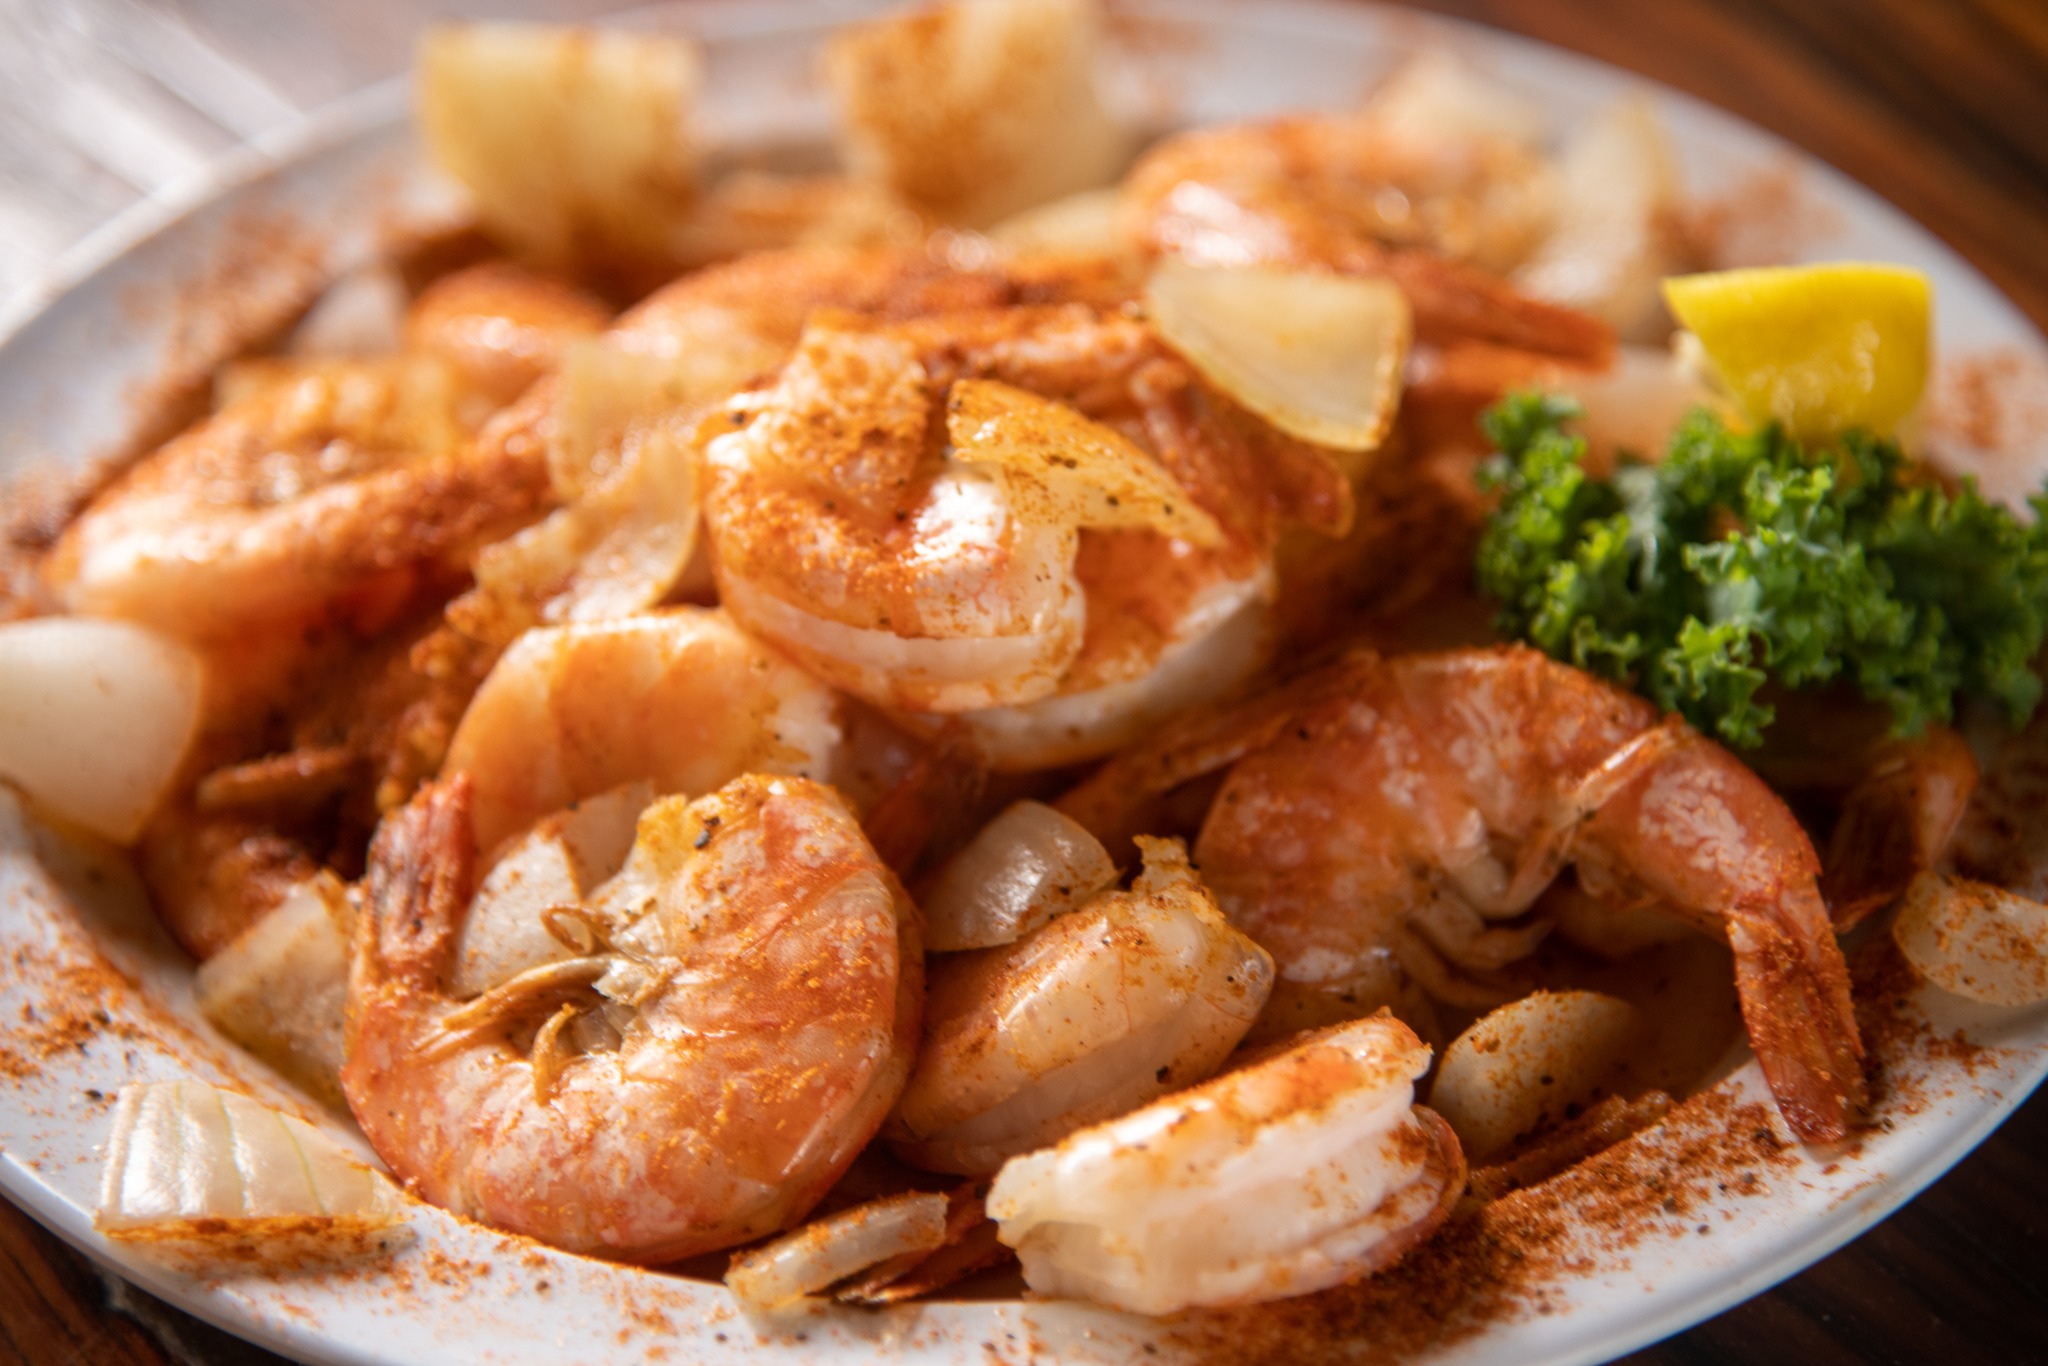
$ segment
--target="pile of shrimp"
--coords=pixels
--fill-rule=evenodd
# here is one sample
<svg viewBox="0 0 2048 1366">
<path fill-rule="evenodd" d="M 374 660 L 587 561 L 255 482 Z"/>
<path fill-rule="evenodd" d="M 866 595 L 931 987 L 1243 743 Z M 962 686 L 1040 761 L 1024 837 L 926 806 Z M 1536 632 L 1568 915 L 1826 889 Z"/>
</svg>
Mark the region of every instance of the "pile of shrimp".
<svg viewBox="0 0 2048 1366">
<path fill-rule="evenodd" d="M 1826 865 L 1787 800 L 1727 750 L 1623 689 L 1489 636 L 1469 585 L 1477 411 L 1511 383 L 1578 384 L 1598 423 L 1642 421 L 1618 387 L 1617 334 L 1642 334 L 1627 293 L 1542 292 L 1569 227 L 1553 166 L 1498 111 L 1428 131 L 1447 74 L 1433 57 L 1364 110 L 1195 131 L 1145 151 L 1082 246 L 949 227 L 910 245 L 852 229 L 729 254 L 630 302 L 504 258 L 460 268 L 394 304 L 374 355 L 334 356 L 313 340 L 224 375 L 217 409 L 98 491 L 41 560 L 39 612 L 131 622 L 198 661 L 197 722 L 132 844 L 164 923 L 205 973 L 298 1009 L 275 916 L 311 880 L 331 879 L 339 1013 L 306 1023 L 326 1051 L 251 1043 L 346 1105 L 382 1162 L 424 1201 L 576 1253 L 653 1266 L 738 1249 L 730 1284 L 755 1306 L 825 1294 L 883 1304 L 1016 1264 L 1030 1289 L 1156 1314 L 1309 1293 L 1370 1275 L 1421 1247 L 1457 1210 L 1477 1166 L 1587 1144 L 1557 1108 L 1509 1114 L 1438 1063 L 1503 1007 L 1566 1015 L 1579 1108 L 1622 1102 L 1638 1128 L 1711 1075 L 1732 1001 L 1790 1134 L 1815 1145 L 1850 1137 L 1869 1097 L 1836 924 L 1884 904 L 1940 853 L 1975 777 L 1966 750 L 1942 740 L 1827 776 L 1856 866 Z M 1143 306 L 1147 273 L 1164 260 L 1392 282 L 1418 338 L 1393 426 L 1369 452 L 1328 450 L 1276 421 L 1163 335 Z M 1679 1000 L 1609 985 L 1588 1012 L 1562 1006 L 1650 961 L 1707 985 Z M 1917 817 L 1915 854 L 1881 832 Z"/>
</svg>

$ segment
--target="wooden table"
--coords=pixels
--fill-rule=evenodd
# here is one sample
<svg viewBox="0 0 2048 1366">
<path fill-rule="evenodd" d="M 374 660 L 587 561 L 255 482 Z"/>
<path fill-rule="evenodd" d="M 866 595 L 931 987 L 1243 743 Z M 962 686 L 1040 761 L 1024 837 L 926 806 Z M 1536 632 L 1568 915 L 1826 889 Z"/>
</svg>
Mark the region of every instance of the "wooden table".
<svg viewBox="0 0 2048 1366">
<path fill-rule="evenodd" d="M 1703 97 L 1788 137 L 1889 198 L 1968 256 L 2045 328 L 2048 321 L 2048 0 L 1423 0 L 1424 7 L 1513 29 L 1605 59 Z M 287 0 L 0 0 L 0 300 L 100 221 L 248 136 L 404 65 L 413 23 L 406 5 Z M 2036 1096 L 1999 1132 L 1921 1198 L 1852 1245 L 1767 1294 L 1629 1359 L 1646 1366 L 1763 1361 L 1945 1363 L 2048 1361 L 2048 1096 Z M 0 1363 L 277 1362 L 104 1275 L 10 1206 L 0 1203 Z M 589 15 L 621 7 L 606 0 L 461 0 L 436 11 Z"/>
</svg>

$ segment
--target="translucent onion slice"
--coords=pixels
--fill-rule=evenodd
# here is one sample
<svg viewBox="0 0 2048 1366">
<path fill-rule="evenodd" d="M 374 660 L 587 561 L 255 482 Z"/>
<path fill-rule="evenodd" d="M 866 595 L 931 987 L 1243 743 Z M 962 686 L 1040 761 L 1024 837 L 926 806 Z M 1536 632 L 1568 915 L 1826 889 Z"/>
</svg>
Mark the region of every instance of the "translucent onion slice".
<svg viewBox="0 0 2048 1366">
<path fill-rule="evenodd" d="M 0 625 L 0 779 L 15 783 L 42 808 L 121 844 L 133 841 L 163 795 L 197 731 L 204 669 L 198 657 L 181 643 L 134 624 L 76 618 L 50 618 Z"/>
<path fill-rule="evenodd" d="M 652 783 L 636 782 L 583 801 L 542 821 L 499 854 L 479 885 L 458 935 L 449 987 L 458 997 L 476 996 L 523 972 L 593 952 L 597 946 L 588 924 L 579 927 L 578 912 L 593 891 L 622 868 L 632 845 L 638 816 L 655 799 Z"/>
<path fill-rule="evenodd" d="M 726 1285 L 746 1307 L 770 1311 L 816 1293 L 858 1272 L 904 1254 L 935 1249 L 945 1242 L 948 1200 L 942 1193 L 908 1193 L 873 1201 L 821 1219 L 734 1259 L 726 1275 Z"/>
<path fill-rule="evenodd" d="M 482 550 L 474 566 L 476 588 L 450 607 L 449 618 L 471 637 L 504 644 L 533 626 L 623 617 L 658 605 L 684 573 L 696 548 L 699 523 L 699 474 L 694 451 L 681 434 L 662 424 L 638 433 L 612 474 L 539 523 Z"/>
<path fill-rule="evenodd" d="M 1021 212 L 991 227 L 985 236 L 1002 251 L 1015 255 L 1094 256 L 1116 256 L 1129 245 L 1118 224 L 1119 191 L 1113 187 L 1083 191 Z"/>
<path fill-rule="evenodd" d="M 766 366 L 750 347 L 737 359 L 743 370 L 720 362 L 728 358 L 692 354 L 672 355 L 639 349 L 619 338 L 594 337 L 576 340 L 566 345 L 558 375 L 553 428 L 547 445 L 551 485 L 566 500 L 604 482 L 627 457 L 638 434 L 673 415 L 722 398 Z"/>
<path fill-rule="evenodd" d="M 325 1245 L 334 1252 L 364 1250 L 362 1236 L 389 1228 L 401 1219 L 404 1205 L 391 1181 L 361 1164 L 316 1128 L 247 1098 L 193 1080 L 126 1085 L 118 1095 L 95 1223 L 102 1232 L 115 1238 L 274 1250 L 299 1256 Z"/>
<path fill-rule="evenodd" d="M 344 1058 L 344 1015 L 347 981 L 348 945 L 346 930 L 352 919 L 341 882 L 324 870 L 291 890 L 277 907 L 198 968 L 194 985 L 200 1011 L 226 1034 L 300 1084 L 334 1104 L 343 1103 L 338 1077 Z"/>
<path fill-rule="evenodd" d="M 1375 449 L 1384 438 L 1396 409 L 1412 334 L 1412 315 L 1405 296 L 1389 281 L 1274 269 L 1217 269 L 1169 259 L 1158 265 L 1145 288 L 1144 303 L 1155 331 L 1219 389 L 1284 432 L 1313 443 L 1349 452 Z"/>
<path fill-rule="evenodd" d="M 1470 1027 L 1446 1048 L 1429 1103 L 1450 1124 L 1469 1157 L 1479 1162 L 1508 1148 L 1518 1137 L 1565 1118 L 1570 1107 L 1591 1101 L 1610 1077 L 1639 1028 L 1638 1011 L 1625 1001 L 1588 991 L 1538 992 L 1493 1010 Z"/>
<path fill-rule="evenodd" d="M 1435 146 L 1478 140 L 1494 140 L 1533 149 L 1543 138 L 1545 127 L 1543 110 L 1478 70 L 1453 52 L 1433 47 L 1404 62 L 1373 94 L 1363 110 L 1365 118 L 1382 135 L 1414 139 Z"/>
<path fill-rule="evenodd" d="M 844 162 L 857 177 L 876 182 L 946 222 L 979 227 L 1027 207 L 1112 181 L 1126 157 L 1129 140 L 1101 99 L 1095 73 L 1104 47 L 1102 7 L 1094 0 L 957 0 L 942 5 L 914 7 L 840 30 L 826 45 L 824 71 L 838 110 L 837 128 Z"/>
<path fill-rule="evenodd" d="M 418 51 L 418 123 L 429 160 L 467 188 L 483 226 L 517 253 L 543 266 L 570 270 L 580 264 L 616 265 L 615 257 L 652 266 L 672 260 L 672 238 L 696 191 L 696 156 L 688 124 L 700 79 L 701 58 L 693 42 L 676 35 L 507 23 L 444 26 L 429 30 Z"/>
<path fill-rule="evenodd" d="M 1011 943 L 1060 914 L 1073 909 L 1116 882 L 1117 869 L 1099 840 L 1072 819 L 1034 800 L 1016 802 L 996 817 L 936 875 L 920 902 L 927 921 L 926 947 L 940 951 L 979 949 Z"/>
<path fill-rule="evenodd" d="M 1575 132 L 1563 153 L 1561 212 L 1555 231 L 1513 277 L 1516 283 L 1536 297 L 1587 311 L 1609 322 L 1623 335 L 1637 334 L 1661 318 L 1659 285 L 1680 263 L 1680 243 L 1669 225 L 1680 187 L 1675 152 L 1653 102 L 1637 94 L 1604 109 Z"/>
<path fill-rule="evenodd" d="M 2024 1006 L 2048 999 L 2048 907 L 1984 883 L 1923 872 L 1909 888 L 1892 930 L 1897 945 L 1918 973 L 1943 990 L 1975 1001 L 2002 1006 Z"/>
<path fill-rule="evenodd" d="M 392 355 L 403 348 L 408 294 L 401 273 L 389 263 L 378 259 L 359 266 L 336 278 L 290 334 L 286 348 L 291 355 L 308 358 L 367 358 Z"/>
<path fill-rule="evenodd" d="M 1195 503 L 1169 472 L 1122 434 L 1058 402 L 997 381 L 964 379 L 953 384 L 948 395 L 948 432 L 955 460 L 992 469 L 1002 477 L 1013 508 L 1023 519 L 1047 525 L 1147 529 L 1206 548 L 1219 547 L 1223 535 L 1214 518 Z"/>
</svg>

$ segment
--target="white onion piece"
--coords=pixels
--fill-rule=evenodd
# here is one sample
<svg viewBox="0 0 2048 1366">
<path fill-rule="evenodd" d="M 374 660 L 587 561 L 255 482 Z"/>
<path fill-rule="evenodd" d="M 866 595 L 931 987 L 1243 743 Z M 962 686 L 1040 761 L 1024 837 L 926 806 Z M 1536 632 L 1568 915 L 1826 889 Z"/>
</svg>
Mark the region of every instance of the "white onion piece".
<svg viewBox="0 0 2048 1366">
<path fill-rule="evenodd" d="M 1540 1125 L 1565 1119 L 1569 1107 L 1588 1102 L 1612 1073 L 1640 1025 L 1635 1007 L 1615 998 L 1588 991 L 1538 992 L 1493 1010 L 1471 1026 L 1446 1048 L 1430 1097 L 1430 1105 L 1449 1122 L 1470 1159 L 1483 1162 Z"/>
<path fill-rule="evenodd" d="M 620 618 L 657 606 L 682 577 L 695 552 L 699 525 L 699 469 L 693 447 L 667 425 L 653 425 L 635 434 L 614 470 L 545 519 L 481 550 L 473 565 L 477 587 L 450 608 L 451 620 L 471 636 L 504 644 L 535 625 Z"/>
<path fill-rule="evenodd" d="M 331 1238 L 337 1252 L 352 1247 L 347 1235 L 369 1233 L 399 1222 L 404 1204 L 388 1179 L 361 1164 L 313 1126 L 244 1097 L 193 1080 L 126 1085 L 118 1095 L 95 1223 L 109 1237 L 261 1246 L 310 1236 Z"/>
<path fill-rule="evenodd" d="M 1586 411 L 1577 425 L 1595 458 L 1608 458 L 1623 450 L 1648 459 L 1660 459 L 1682 419 L 1696 407 L 1708 407 L 1732 416 L 1732 408 L 1703 379 L 1686 357 L 1661 347 L 1619 346 L 1611 366 L 1601 372 L 1562 371 L 1552 387 L 1578 400 Z"/>
<path fill-rule="evenodd" d="M 347 925 L 352 922 L 343 885 L 325 870 L 297 886 L 273 910 L 198 968 L 194 983 L 199 1010 L 223 1032 L 303 1086 L 335 1104 L 343 1103 L 338 1076 L 344 1059 L 344 1016 L 348 963 Z"/>
<path fill-rule="evenodd" d="M 1224 537 L 1213 516 L 1196 504 L 1166 468 L 1112 427 L 1091 420 L 1067 405 L 994 380 L 956 380 L 948 394 L 948 434 L 955 460 L 994 472 L 1001 478 L 1009 506 L 1020 519 L 1035 525 L 1145 529 L 1204 548 L 1220 547 Z"/>
<path fill-rule="evenodd" d="M 1147 284 L 1143 301 L 1154 330 L 1220 390 L 1289 435 L 1339 450 L 1362 451 L 1377 448 L 1393 419 L 1412 336 L 1412 311 L 1400 290 L 1389 281 L 1274 269 L 1216 269 L 1168 259 L 1156 268 Z"/>
<path fill-rule="evenodd" d="M 996 817 L 936 875 L 922 900 L 928 948 L 939 951 L 978 949 L 1011 943 L 1060 914 L 1073 909 L 1116 881 L 1117 869 L 1101 843 L 1082 826 L 1050 807 L 1027 799 L 1013 804 Z"/>
<path fill-rule="evenodd" d="M 1660 280 L 1679 267 L 1677 243 L 1668 225 L 1679 192 L 1675 151 L 1652 102 L 1638 95 L 1604 109 L 1575 132 L 1562 155 L 1561 217 L 1554 232 L 1532 259 L 1515 272 L 1515 283 L 1536 297 L 1589 312 L 1609 322 L 1624 336 L 1638 332 L 1661 316 Z"/>
<path fill-rule="evenodd" d="M 204 668 L 197 656 L 180 642 L 133 624 L 74 618 L 47 618 L 0 625 L 0 778 L 15 783 L 48 811 L 119 843 L 132 842 L 163 795 L 198 729 Z"/>
<path fill-rule="evenodd" d="M 509 845 L 481 881 L 458 935 L 450 991 L 463 998 L 478 995 L 524 971 L 591 952 L 593 945 L 565 942 L 561 932 L 574 930 L 557 919 L 551 930 L 549 913 L 557 908 L 582 906 L 595 888 L 621 870 L 631 848 L 639 815 L 655 799 L 652 783 L 635 782 L 587 800 L 548 818 Z"/>
<path fill-rule="evenodd" d="M 1543 111 L 1499 82 L 1475 70 L 1469 62 L 1442 48 L 1431 48 L 1404 62 L 1373 94 L 1362 113 L 1378 133 L 1412 139 L 1426 146 L 1442 146 L 1460 141 L 1495 140 L 1533 150 L 1546 134 Z"/>
<path fill-rule="evenodd" d="M 403 349 L 407 293 L 401 274 L 389 262 L 373 261 L 352 269 L 334 281 L 294 329 L 285 348 L 291 355 L 311 358 L 366 358 L 391 355 Z"/>
<path fill-rule="evenodd" d="M 1100 99 L 1095 72 L 1104 50 L 1102 7 L 1094 0 L 955 0 L 944 4 L 914 7 L 841 29 L 826 44 L 824 71 L 838 111 L 836 125 L 844 164 L 860 179 L 875 182 L 948 223 L 979 227 L 1029 206 L 1112 181 L 1126 157 L 1129 139 Z"/>
<path fill-rule="evenodd" d="M 1128 245 L 1118 225 L 1119 190 L 1112 188 L 1088 190 L 1028 209 L 991 227 L 986 234 L 989 241 L 1006 253 L 1023 256 L 1034 255 L 1115 256 Z"/>
<path fill-rule="evenodd" d="M 858 1272 L 902 1254 L 938 1248 L 945 1240 L 948 1200 L 943 1194 L 907 1193 L 863 1204 L 814 1222 L 734 1259 L 725 1277 L 726 1285 L 745 1306 L 757 1310 L 772 1310 L 822 1290 Z"/>
<path fill-rule="evenodd" d="M 1913 968 L 1940 989 L 1989 1005 L 2027 1006 L 2048 998 L 2048 906 L 1978 882 L 1923 872 L 1909 888 L 1892 930 L 1896 943 Z"/>
<path fill-rule="evenodd" d="M 696 149 L 689 125 L 703 66 L 697 45 L 681 35 L 518 23 L 442 25 L 428 30 L 418 48 L 416 124 L 429 161 L 465 186 L 482 226 L 520 255 L 548 268 L 569 269 L 586 260 L 651 266 L 672 260 L 672 240 L 696 193 Z"/>
</svg>

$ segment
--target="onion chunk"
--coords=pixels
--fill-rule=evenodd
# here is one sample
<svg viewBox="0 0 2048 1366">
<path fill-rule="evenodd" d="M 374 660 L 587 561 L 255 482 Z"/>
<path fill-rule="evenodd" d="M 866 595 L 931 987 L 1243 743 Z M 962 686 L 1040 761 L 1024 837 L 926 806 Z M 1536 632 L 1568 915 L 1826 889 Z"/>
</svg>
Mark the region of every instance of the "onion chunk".
<svg viewBox="0 0 2048 1366">
<path fill-rule="evenodd" d="M 1451 1125 L 1469 1157 L 1481 1162 L 1509 1148 L 1519 1137 L 1565 1118 L 1570 1107 L 1591 1101 L 1611 1075 L 1640 1024 L 1637 1010 L 1625 1001 L 1590 991 L 1537 992 L 1488 1012 L 1446 1048 L 1429 1103 Z"/>
<path fill-rule="evenodd" d="M 1918 973 L 1943 990 L 1984 1004 L 2023 1007 L 2048 998 L 2048 906 L 1978 882 L 1923 872 L 1909 888 L 1892 930 L 1897 946 Z"/>
<path fill-rule="evenodd" d="M 95 1223 L 111 1238 L 304 1255 L 307 1251 L 360 1252 L 367 1236 L 401 1221 L 404 1205 L 391 1181 L 349 1156 L 338 1144 L 307 1123 L 244 1097 L 193 1080 L 123 1086 L 117 1100 Z"/>
<path fill-rule="evenodd" d="M 40 806 L 103 837 L 125 844 L 134 840 L 167 789 L 199 725 L 204 670 L 198 657 L 179 642 L 133 624 L 76 618 L 46 618 L 0 626 L 0 779 L 15 783 Z"/>
<path fill-rule="evenodd" d="M 1289 435 L 1337 450 L 1359 452 L 1375 449 L 1385 437 L 1397 405 L 1412 334 L 1412 313 L 1402 292 L 1389 281 L 1274 269 L 1219 269 L 1169 259 L 1158 266 L 1145 286 L 1144 303 L 1154 331 L 1221 391 Z"/>
<path fill-rule="evenodd" d="M 962 379 L 952 384 L 948 397 L 948 432 L 955 459 L 997 472 L 1020 516 L 1036 524 L 1145 529 L 1206 549 L 1222 545 L 1221 527 L 1158 462 L 1117 431 L 1063 404 L 994 380 Z"/>
</svg>

